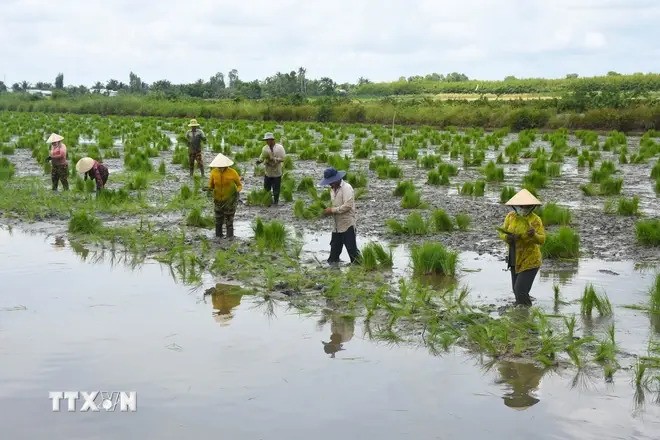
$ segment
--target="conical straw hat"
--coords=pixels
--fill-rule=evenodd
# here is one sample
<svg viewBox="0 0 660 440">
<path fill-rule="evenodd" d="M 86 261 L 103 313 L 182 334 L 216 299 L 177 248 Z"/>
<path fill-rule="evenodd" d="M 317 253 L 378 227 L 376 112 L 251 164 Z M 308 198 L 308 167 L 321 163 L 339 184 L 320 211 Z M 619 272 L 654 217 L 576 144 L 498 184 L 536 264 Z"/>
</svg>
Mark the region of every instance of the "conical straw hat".
<svg viewBox="0 0 660 440">
<path fill-rule="evenodd" d="M 191 119 L 189 125 L 188 123 L 188 127 L 193 127 L 200 126 L 196 119 Z"/>
<path fill-rule="evenodd" d="M 227 167 L 232 166 L 234 162 L 230 159 L 224 155 L 220 153 L 213 160 L 210 164 L 209 166 L 212 167 Z"/>
<path fill-rule="evenodd" d="M 47 143 L 51 144 L 52 143 L 60 141 L 64 139 L 61 135 L 54 133 L 52 133 L 49 138 L 48 137 Z"/>
<path fill-rule="evenodd" d="M 85 173 L 89 171 L 93 166 L 95 160 L 89 157 L 84 157 L 79 160 L 76 165 L 76 170 L 81 173 Z"/>
<path fill-rule="evenodd" d="M 510 206 L 522 206 L 537 205 L 541 205 L 541 202 L 532 194 L 526 189 L 522 189 L 509 200 L 504 204 Z"/>
</svg>

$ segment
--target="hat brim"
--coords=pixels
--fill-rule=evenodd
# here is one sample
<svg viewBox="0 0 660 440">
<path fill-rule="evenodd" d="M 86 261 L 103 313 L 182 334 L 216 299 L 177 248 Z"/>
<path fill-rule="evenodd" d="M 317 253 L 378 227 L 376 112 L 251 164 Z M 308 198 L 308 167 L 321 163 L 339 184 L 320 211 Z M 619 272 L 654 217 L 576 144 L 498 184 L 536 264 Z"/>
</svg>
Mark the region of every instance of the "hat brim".
<svg viewBox="0 0 660 440">
<path fill-rule="evenodd" d="M 60 135 L 54 133 L 50 135 L 46 142 L 49 144 L 63 140 L 64 138 Z"/>
<path fill-rule="evenodd" d="M 82 158 L 77 162 L 76 166 L 76 170 L 81 173 L 85 173 L 89 171 L 93 166 L 94 162 L 94 159 L 87 157 L 86 158 Z"/>
<path fill-rule="evenodd" d="M 200 124 L 188 124 L 188 127 L 196 127 L 200 126 Z"/>
<path fill-rule="evenodd" d="M 522 189 L 504 204 L 510 206 L 539 206 L 543 204 L 532 194 L 527 189 Z"/>
<path fill-rule="evenodd" d="M 225 156 L 220 153 L 213 160 L 209 165 L 209 167 L 214 168 L 221 168 L 228 167 L 234 164 L 234 161 Z"/>
<path fill-rule="evenodd" d="M 324 186 L 338 181 L 344 178 L 347 172 L 343 171 L 338 171 L 337 174 L 331 177 L 321 180 L 320 185 Z"/>
</svg>

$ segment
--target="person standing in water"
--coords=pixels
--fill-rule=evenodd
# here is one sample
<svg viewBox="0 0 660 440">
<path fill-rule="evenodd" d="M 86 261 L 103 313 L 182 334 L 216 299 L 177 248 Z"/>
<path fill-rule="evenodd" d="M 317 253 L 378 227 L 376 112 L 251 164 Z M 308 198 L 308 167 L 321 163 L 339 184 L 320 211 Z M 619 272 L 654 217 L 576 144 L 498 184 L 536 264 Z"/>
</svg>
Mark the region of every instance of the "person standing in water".
<svg viewBox="0 0 660 440">
<path fill-rule="evenodd" d="M 188 142 L 189 166 L 190 177 L 192 178 L 194 173 L 194 165 L 196 161 L 197 163 L 202 177 L 204 177 L 204 173 L 201 142 L 206 141 L 207 139 L 203 131 L 199 128 L 200 124 L 194 119 L 193 118 L 187 126 L 191 128 L 186 134 L 186 138 Z"/>
<path fill-rule="evenodd" d="M 233 239 L 234 235 L 234 216 L 238 203 L 239 193 L 242 189 L 242 184 L 240 176 L 237 171 L 230 167 L 234 163 L 232 160 L 220 153 L 214 159 L 210 165 L 211 169 L 208 190 L 213 191 L 215 219 L 215 235 L 218 239 L 223 237 L 223 224 L 226 224 L 226 239 Z"/>
<path fill-rule="evenodd" d="M 57 133 L 52 133 L 47 141 L 51 146 L 50 154 L 47 159 L 51 161 L 52 169 L 51 167 L 52 190 L 56 192 L 60 181 L 65 192 L 69 190 L 68 177 L 68 166 L 66 145 L 62 143 L 63 137 Z"/>
<path fill-rule="evenodd" d="M 286 155 L 284 147 L 280 144 L 275 142 L 274 134 L 269 132 L 264 135 L 263 139 L 268 144 L 263 147 L 262 152 L 256 164 L 265 163 L 264 190 L 270 192 L 272 188 L 273 205 L 277 206 L 279 202 L 280 189 L 283 172 L 283 165 Z"/>
<path fill-rule="evenodd" d="M 517 305 L 531 306 L 532 302 L 529 293 L 542 262 L 541 247 L 546 238 L 544 227 L 541 218 L 532 211 L 542 203 L 527 190 L 523 189 L 511 198 L 506 204 L 512 208 L 505 218 L 503 226 L 499 229 L 499 235 L 501 239 L 507 242 L 509 248 L 508 267 L 511 272 L 512 287 Z"/>
<path fill-rule="evenodd" d="M 109 170 L 105 165 L 89 157 L 85 157 L 80 159 L 76 165 L 76 170 L 81 173 L 84 173 L 84 180 L 91 179 L 96 181 L 96 195 L 98 196 L 107 183 L 109 175 Z"/>
</svg>

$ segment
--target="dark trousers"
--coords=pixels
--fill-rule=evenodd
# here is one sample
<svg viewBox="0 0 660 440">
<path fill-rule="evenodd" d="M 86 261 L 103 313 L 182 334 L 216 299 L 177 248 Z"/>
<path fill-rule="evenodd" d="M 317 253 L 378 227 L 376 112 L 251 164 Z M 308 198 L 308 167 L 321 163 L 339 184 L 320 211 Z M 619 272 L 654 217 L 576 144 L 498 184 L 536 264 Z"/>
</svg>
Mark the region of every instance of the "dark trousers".
<svg viewBox="0 0 660 440">
<path fill-rule="evenodd" d="M 359 260 L 360 254 L 356 242 L 356 236 L 355 227 L 351 226 L 349 229 L 342 233 L 334 232 L 332 234 L 330 246 L 331 246 L 330 255 L 327 261 L 330 263 L 339 262 L 339 258 L 344 246 L 345 246 L 350 258 L 351 263 L 355 262 Z"/>
<path fill-rule="evenodd" d="M 276 177 L 272 177 L 264 176 L 264 190 L 270 192 L 272 188 L 273 200 L 274 204 L 278 204 L 279 200 L 280 191 L 282 176 Z"/>
<path fill-rule="evenodd" d="M 51 170 L 52 188 L 55 192 L 57 190 L 59 182 L 61 182 L 64 190 L 69 190 L 68 179 L 68 164 L 63 164 L 59 165 L 57 164 L 53 164 Z"/>
<path fill-rule="evenodd" d="M 190 174 L 192 177 L 194 170 L 194 166 L 195 162 L 197 162 L 199 169 L 203 178 L 204 174 L 204 169 L 202 155 L 201 151 L 190 151 L 189 149 L 189 168 Z"/>
<path fill-rule="evenodd" d="M 539 268 L 531 269 L 517 273 L 515 273 L 515 268 L 511 268 L 511 273 L 512 287 L 516 300 L 516 304 L 531 306 L 532 304 L 529 294 L 530 291 L 535 278 L 538 272 Z"/>
<path fill-rule="evenodd" d="M 215 226 L 215 233 L 216 237 L 223 237 L 223 224 L 226 224 L 226 234 L 227 238 L 232 238 L 234 235 L 234 218 L 237 205 L 237 198 L 225 201 L 214 200 Z"/>
</svg>

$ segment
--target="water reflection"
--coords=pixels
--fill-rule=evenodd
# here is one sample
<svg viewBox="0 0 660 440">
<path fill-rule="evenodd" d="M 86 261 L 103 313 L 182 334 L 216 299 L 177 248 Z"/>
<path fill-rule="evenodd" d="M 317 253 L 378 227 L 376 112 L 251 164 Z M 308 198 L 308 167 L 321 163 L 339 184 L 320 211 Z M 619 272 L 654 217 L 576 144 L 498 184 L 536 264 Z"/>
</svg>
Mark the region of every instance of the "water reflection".
<svg viewBox="0 0 660 440">
<path fill-rule="evenodd" d="M 64 249 L 66 245 L 65 238 L 62 236 L 55 236 L 52 245 L 55 249 L 60 250 Z"/>
<path fill-rule="evenodd" d="M 331 358 L 335 358 L 336 353 L 345 350 L 342 346 L 353 338 L 355 329 L 355 317 L 350 315 L 346 315 L 335 311 L 325 311 L 323 316 L 319 322 L 319 325 L 323 326 L 329 320 L 331 324 L 330 329 L 332 331 L 328 342 L 322 340 L 323 348 L 324 352 L 330 355 Z"/>
<path fill-rule="evenodd" d="M 519 410 L 524 410 L 536 404 L 541 400 L 536 397 L 536 392 L 543 376 L 547 370 L 540 368 L 532 363 L 501 361 L 496 364 L 500 376 L 496 381 L 497 384 L 504 384 L 506 392 L 502 398 L 505 406 Z"/>
<path fill-rule="evenodd" d="M 574 262 L 568 262 L 559 267 L 547 268 L 542 268 L 539 272 L 540 278 L 545 281 L 552 280 L 561 285 L 567 285 L 571 283 L 574 277 L 578 274 L 579 266 L 578 260 Z"/>
<path fill-rule="evenodd" d="M 228 284 L 218 283 L 213 287 L 205 291 L 204 295 L 210 295 L 214 311 L 214 320 L 224 326 L 228 325 L 233 317 L 232 310 L 240 305 L 244 293 L 240 286 Z"/>
</svg>

